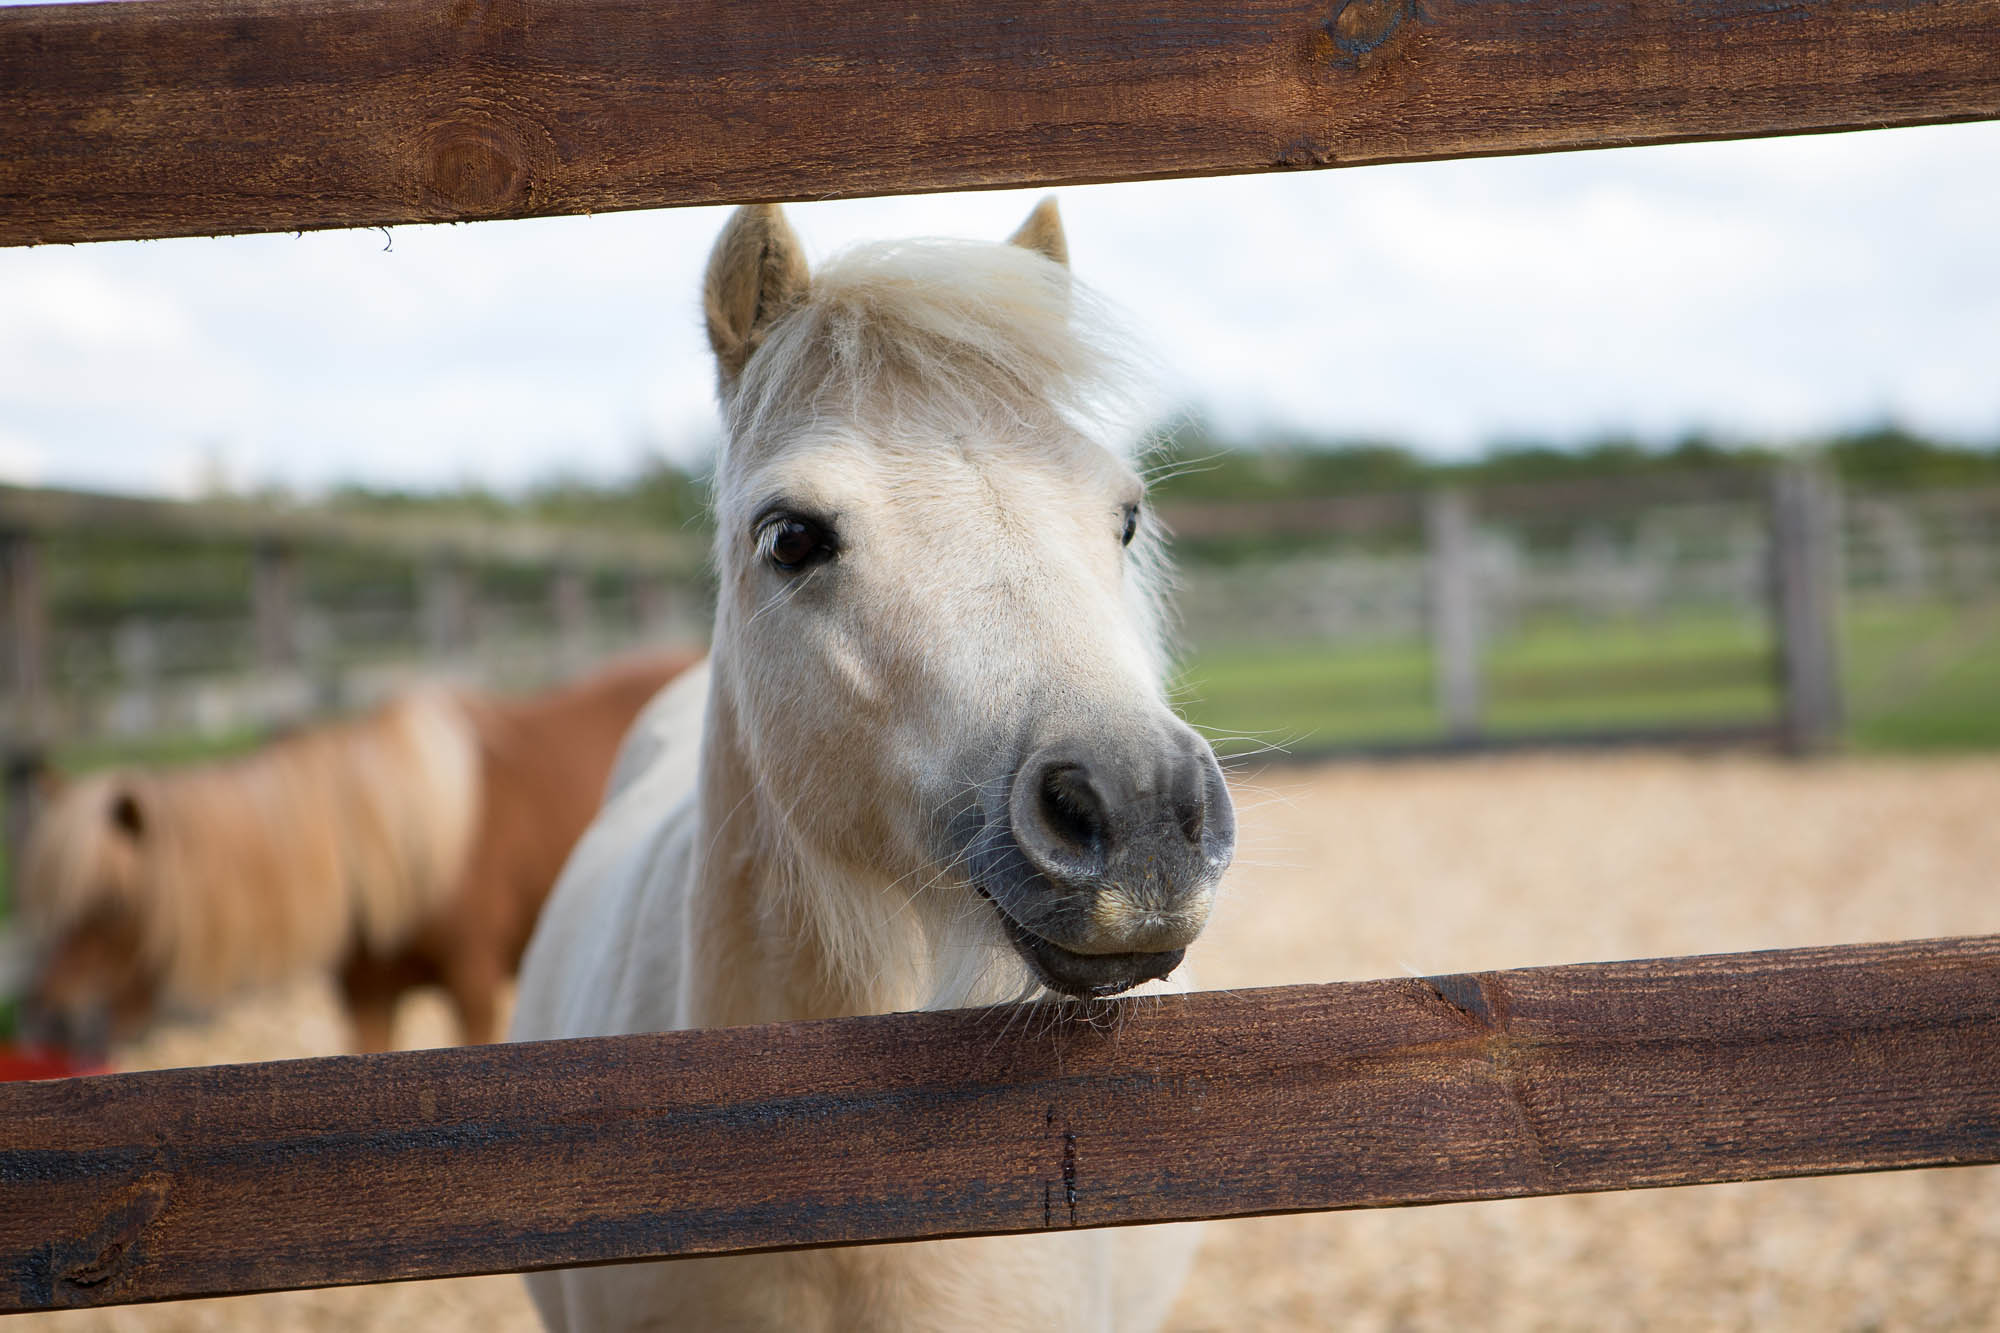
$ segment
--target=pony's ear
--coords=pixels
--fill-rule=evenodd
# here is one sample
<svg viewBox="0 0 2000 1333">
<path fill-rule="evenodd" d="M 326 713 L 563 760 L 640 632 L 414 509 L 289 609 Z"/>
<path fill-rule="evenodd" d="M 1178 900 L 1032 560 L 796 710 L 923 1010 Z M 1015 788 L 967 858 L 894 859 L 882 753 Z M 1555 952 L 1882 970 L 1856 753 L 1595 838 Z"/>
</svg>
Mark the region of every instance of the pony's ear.
<svg viewBox="0 0 2000 1333">
<path fill-rule="evenodd" d="M 113 795 L 109 809 L 109 818 L 112 826 L 136 842 L 145 834 L 146 820 L 137 795 L 130 788 L 122 788 Z"/>
<path fill-rule="evenodd" d="M 710 257 L 704 287 L 704 304 L 709 341 L 717 359 L 720 383 L 727 393 L 775 320 L 805 298 L 811 281 L 801 244 L 778 205 L 744 205 L 734 213 L 718 239 Z"/>
<path fill-rule="evenodd" d="M 1056 198 L 1051 194 L 1040 201 L 1022 224 L 1008 239 L 1011 244 L 1037 252 L 1066 269 L 1069 262 L 1066 242 Z"/>
</svg>

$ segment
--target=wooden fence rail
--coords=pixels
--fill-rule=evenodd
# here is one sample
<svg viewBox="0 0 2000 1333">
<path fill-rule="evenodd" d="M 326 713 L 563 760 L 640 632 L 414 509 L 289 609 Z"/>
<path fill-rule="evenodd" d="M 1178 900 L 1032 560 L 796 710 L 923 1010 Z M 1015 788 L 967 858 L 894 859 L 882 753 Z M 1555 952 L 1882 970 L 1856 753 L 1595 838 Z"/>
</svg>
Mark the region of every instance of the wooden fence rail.
<svg viewBox="0 0 2000 1333">
<path fill-rule="evenodd" d="M 591 568 L 631 569 L 684 576 L 700 571 L 706 555 L 705 543 L 684 533 L 605 530 L 519 519 L 493 520 L 438 514 L 404 515 L 298 507 L 225 499 L 188 502 L 52 488 L 34 488 L 0 484 L 0 533 L 21 537 L 80 534 L 244 541 L 284 550 L 313 545 L 367 549 L 409 557 L 447 556 L 459 560 L 552 564 L 566 561 Z"/>
<path fill-rule="evenodd" d="M 0 245 L 595 212 L 653 206 L 1182 176 L 2000 118 L 2000 0 L 1699 0 L 1554 0 L 1501 4 L 1465 0 L 1012 0 L 915 6 L 892 0 L 776 0 L 750 9 L 724 0 L 586 0 L 532 6 L 524 0 L 154 0 L 141 4 L 0 8 Z"/>
<path fill-rule="evenodd" d="M 1110 1004 L 1093 1023 L 1052 1011 L 986 1010 L 190 1069 L 0 1087 L 0 1311 L 106 1304 L 696 1254 L 1603 1190 L 1883 1169 L 2000 1162 L 2000 936 L 1212 993 Z"/>
</svg>

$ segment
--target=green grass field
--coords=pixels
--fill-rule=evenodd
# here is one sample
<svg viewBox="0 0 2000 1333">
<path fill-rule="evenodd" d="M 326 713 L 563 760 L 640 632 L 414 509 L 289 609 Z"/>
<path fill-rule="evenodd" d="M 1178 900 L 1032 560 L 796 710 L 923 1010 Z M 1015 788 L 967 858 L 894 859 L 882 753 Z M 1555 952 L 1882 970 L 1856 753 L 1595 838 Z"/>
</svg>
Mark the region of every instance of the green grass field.
<svg viewBox="0 0 2000 1333">
<path fill-rule="evenodd" d="M 1543 622 L 1497 638 L 1485 658 L 1489 733 L 1499 736 L 1756 723 L 1773 717 L 1778 704 L 1769 631 L 1757 620 L 1725 615 L 1685 615 L 1659 620 L 1591 624 Z M 1431 669 L 1425 644 L 1415 640 L 1354 645 L 1306 644 L 1213 648 L 1193 653 L 1178 676 L 1176 698 L 1191 720 L 1235 753 L 1271 744 L 1301 750 L 1343 745 L 1439 739 L 1443 728 L 1432 701 Z M 1852 748 L 1871 751 L 2000 747 L 2000 608 L 1862 603 L 1849 608 L 1842 627 Z"/>
<path fill-rule="evenodd" d="M 1864 605 L 1851 608 L 1845 622 L 1845 683 L 1849 705 L 1851 738 L 1856 748 L 1871 750 L 1958 750 L 2000 747 L 2000 605 L 1965 608 L 1928 603 L 1920 606 Z"/>
</svg>

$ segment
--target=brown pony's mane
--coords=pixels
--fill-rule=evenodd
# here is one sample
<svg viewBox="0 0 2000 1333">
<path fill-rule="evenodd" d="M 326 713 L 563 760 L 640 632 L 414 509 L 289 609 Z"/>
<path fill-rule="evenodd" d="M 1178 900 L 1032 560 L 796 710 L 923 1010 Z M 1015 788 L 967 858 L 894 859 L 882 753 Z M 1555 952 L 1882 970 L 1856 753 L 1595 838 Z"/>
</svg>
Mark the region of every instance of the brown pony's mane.
<svg viewBox="0 0 2000 1333">
<path fill-rule="evenodd" d="M 119 909 L 138 928 L 142 957 L 167 997 L 196 1006 L 306 970 L 331 967 L 354 946 L 385 954 L 399 945 L 452 894 L 467 856 L 480 800 L 477 742 L 461 704 L 443 693 L 418 693 L 398 699 L 361 718 L 295 733 L 250 756 L 173 771 L 120 770 L 86 776 L 57 792 L 28 839 L 17 894 L 24 917 L 36 931 L 59 935 L 106 909 Z"/>
</svg>

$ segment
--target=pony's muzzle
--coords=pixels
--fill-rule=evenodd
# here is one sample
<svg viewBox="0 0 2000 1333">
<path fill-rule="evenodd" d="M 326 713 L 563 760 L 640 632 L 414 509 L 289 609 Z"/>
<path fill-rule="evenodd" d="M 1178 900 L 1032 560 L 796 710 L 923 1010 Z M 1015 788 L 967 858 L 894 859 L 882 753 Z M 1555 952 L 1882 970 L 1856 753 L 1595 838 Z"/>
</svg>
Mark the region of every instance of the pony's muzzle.
<svg viewBox="0 0 2000 1333">
<path fill-rule="evenodd" d="M 1020 766 L 1011 788 L 1008 815 L 1013 840 L 1039 883 L 1039 894 L 1024 885 L 1003 906 L 1015 924 L 1075 955 L 1162 955 L 1184 949 L 1203 928 L 1219 877 L 1234 854 L 1234 814 L 1225 782 L 1209 747 L 1181 723 L 1163 734 L 1068 739 L 1041 747 Z"/>
</svg>

